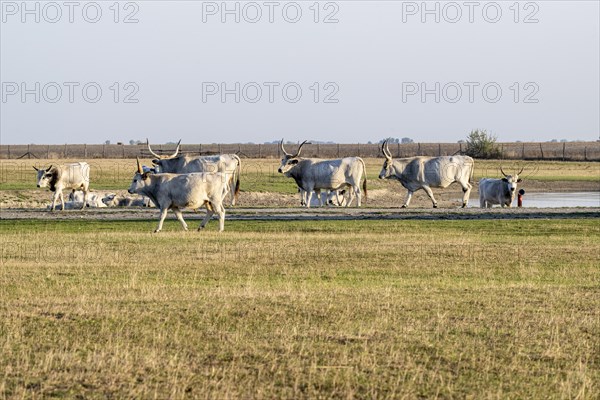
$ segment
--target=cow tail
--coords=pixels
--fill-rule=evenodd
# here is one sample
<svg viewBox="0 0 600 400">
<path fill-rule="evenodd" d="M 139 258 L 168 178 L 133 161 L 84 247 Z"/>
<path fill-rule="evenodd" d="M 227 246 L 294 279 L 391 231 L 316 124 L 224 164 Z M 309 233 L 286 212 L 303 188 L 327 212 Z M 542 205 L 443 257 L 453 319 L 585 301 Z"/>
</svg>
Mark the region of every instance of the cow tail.
<svg viewBox="0 0 600 400">
<path fill-rule="evenodd" d="M 471 167 L 470 175 L 469 179 L 469 183 L 474 183 L 473 179 L 474 171 L 474 160 L 472 160 Z"/>
<path fill-rule="evenodd" d="M 240 189 L 240 180 L 241 164 L 241 160 L 238 155 L 234 155 L 237 161 L 237 166 L 235 172 L 235 185 L 234 196 L 237 201 L 237 199 Z"/>
<path fill-rule="evenodd" d="M 362 164 L 363 168 L 364 177 L 363 186 L 363 191 L 365 199 L 365 203 L 366 202 L 368 198 L 367 183 L 367 173 L 365 164 L 361 157 L 359 158 Z"/>
</svg>

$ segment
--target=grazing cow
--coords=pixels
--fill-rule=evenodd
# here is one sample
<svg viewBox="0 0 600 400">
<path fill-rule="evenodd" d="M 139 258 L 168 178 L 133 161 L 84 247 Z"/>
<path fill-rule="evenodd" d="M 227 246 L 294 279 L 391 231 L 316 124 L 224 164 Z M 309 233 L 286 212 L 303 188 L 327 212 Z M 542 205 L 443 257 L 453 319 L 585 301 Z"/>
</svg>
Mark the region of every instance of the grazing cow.
<svg viewBox="0 0 600 400">
<path fill-rule="evenodd" d="M 225 209 L 223 205 L 223 200 L 227 192 L 227 175 L 222 173 L 194 173 L 178 174 L 162 173 L 156 174 L 144 173 L 138 159 L 137 163 L 138 169 L 134 176 L 128 192 L 132 194 L 136 193 L 149 197 L 160 210 L 159 224 L 155 232 L 160 232 L 168 210 L 172 209 L 186 231 L 188 228 L 181 213 L 180 208 L 188 208 L 197 209 L 205 205 L 208 212 L 197 230 L 205 227 L 212 215 L 216 212 L 219 217 L 219 232 L 224 230 Z"/>
<path fill-rule="evenodd" d="M 359 157 L 348 157 L 340 159 L 335 159 L 327 160 L 321 159 L 301 158 L 300 155 L 301 150 L 306 141 L 301 144 L 294 155 L 286 152 L 283 146 L 283 138 L 280 144 L 284 157 L 281 162 L 278 172 L 294 179 L 297 185 L 301 190 L 301 194 L 307 207 L 310 207 L 313 191 L 328 190 L 333 191 L 351 187 L 352 189 L 349 193 L 349 199 L 346 207 L 350 206 L 356 194 L 357 206 L 360 207 L 362 194 L 360 188 L 360 184 L 364 172 L 365 178 L 363 184 L 363 190 L 366 200 L 367 194 L 367 187 L 366 168 L 363 160 Z"/>
<path fill-rule="evenodd" d="M 33 167 L 37 172 L 37 187 L 41 188 L 45 187 L 49 187 L 50 191 L 54 192 L 52 200 L 51 211 L 55 211 L 56 202 L 59 197 L 62 205 L 61 210 L 65 210 L 63 194 L 63 189 L 83 190 L 84 196 L 81 209 L 84 209 L 87 201 L 87 196 L 89 189 L 89 165 L 85 162 L 78 162 L 63 165 L 51 166 L 46 169 L 40 169 Z"/>
<path fill-rule="evenodd" d="M 87 207 L 94 208 L 103 208 L 107 206 L 103 202 L 102 195 L 95 193 L 89 192 L 87 198 Z M 80 204 L 84 202 L 84 193 L 81 191 L 77 191 L 73 190 L 69 195 L 68 200 L 71 202 Z"/>
<path fill-rule="evenodd" d="M 205 172 L 209 173 L 214 172 L 219 172 L 227 174 L 227 186 L 231 196 L 230 204 L 234 207 L 240 188 L 240 180 L 241 160 L 236 154 L 228 154 L 209 156 L 198 156 L 178 155 L 180 146 L 178 142 L 175 152 L 169 156 L 162 156 L 153 152 L 147 140 L 147 146 L 150 153 L 156 157 L 152 162 L 157 173 L 174 173 L 178 174 L 182 173 Z"/>
<path fill-rule="evenodd" d="M 437 209 L 437 203 L 430 187 L 441 188 L 447 188 L 451 183 L 458 182 L 463 188 L 463 208 L 467 206 L 472 185 L 469 183 L 472 178 L 474 166 L 474 162 L 471 157 L 465 156 L 421 157 L 402 158 L 393 160 L 386 141 L 382 144 L 382 151 L 386 158 L 379 176 L 380 179 L 396 179 L 409 191 L 402 208 L 408 207 L 414 192 L 423 188 L 433 203 L 433 207 Z"/>
<path fill-rule="evenodd" d="M 506 206 L 511 207 L 517 192 L 517 183 L 522 182 L 519 176 L 522 173 L 523 167 L 519 172 L 514 175 L 508 175 L 500 168 L 501 173 L 503 174 L 504 178 L 500 179 L 484 178 L 479 181 L 479 190 L 480 208 L 490 208 L 495 204 L 500 204 L 502 208 Z"/>
<path fill-rule="evenodd" d="M 137 199 L 132 198 L 123 196 L 119 196 L 113 193 L 111 193 L 102 198 L 102 202 L 105 207 L 152 207 L 151 200 L 146 197 L 137 198 Z"/>
</svg>

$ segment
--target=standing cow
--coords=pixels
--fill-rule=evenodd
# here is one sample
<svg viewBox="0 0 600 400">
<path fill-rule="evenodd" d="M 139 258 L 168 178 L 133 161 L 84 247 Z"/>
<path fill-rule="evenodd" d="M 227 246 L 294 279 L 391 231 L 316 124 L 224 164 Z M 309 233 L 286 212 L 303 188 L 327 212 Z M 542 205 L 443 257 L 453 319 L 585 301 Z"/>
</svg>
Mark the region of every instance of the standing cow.
<svg viewBox="0 0 600 400">
<path fill-rule="evenodd" d="M 160 173 L 156 174 L 144 173 L 138 158 L 137 163 L 137 169 L 128 192 L 132 194 L 136 193 L 149 197 L 160 210 L 159 224 L 154 233 L 161 232 L 164 220 L 169 209 L 173 211 L 185 230 L 189 229 L 179 209 L 184 208 L 198 209 L 204 205 L 207 210 L 207 214 L 197 230 L 203 229 L 215 212 L 219 215 L 219 232 L 224 230 L 225 209 L 223 205 L 223 200 L 227 192 L 226 174 L 220 173 L 194 173 L 180 174 Z"/>
<path fill-rule="evenodd" d="M 50 191 L 54 192 L 51 207 L 51 211 L 55 211 L 56 201 L 60 196 L 61 205 L 61 209 L 65 210 L 65 204 L 63 196 L 63 189 L 82 190 L 84 194 L 81 209 L 85 209 L 89 188 L 89 165 L 85 162 L 79 162 L 62 165 L 51 166 L 46 169 L 40 169 L 33 167 L 37 172 L 37 188 L 49 187 Z"/>
<path fill-rule="evenodd" d="M 162 156 L 153 152 L 147 139 L 147 146 L 150 153 L 156 157 L 152 162 L 157 173 L 174 173 L 178 174 L 182 173 L 203 172 L 219 172 L 227 174 L 227 186 L 231 196 L 230 204 L 234 207 L 240 188 L 240 182 L 241 160 L 236 154 L 229 154 L 210 156 L 198 156 L 178 155 L 180 146 L 178 142 L 175 152 L 169 156 Z"/>
<path fill-rule="evenodd" d="M 457 182 L 462 186 L 463 194 L 462 208 L 467 206 L 472 185 L 469 183 L 472 178 L 474 166 L 474 161 L 471 157 L 465 156 L 417 157 L 393 159 L 386 140 L 382 146 L 382 151 L 386 158 L 379 176 L 380 179 L 397 179 L 408 191 L 407 196 L 402 208 L 408 207 L 414 192 L 422 188 L 433 202 L 433 208 L 438 207 L 431 188 L 447 188 L 450 184 Z"/>
<path fill-rule="evenodd" d="M 301 158 L 300 155 L 301 150 L 306 141 L 301 144 L 294 155 L 286 152 L 283 146 L 283 138 L 279 146 L 284 155 L 279 168 L 278 172 L 294 179 L 299 188 L 304 192 L 305 196 L 304 203 L 310 208 L 312 196 L 314 191 L 326 190 L 334 191 L 349 187 L 353 188 L 349 194 L 349 199 L 345 207 L 350 206 L 356 194 L 357 206 L 360 207 L 362 194 L 360 188 L 360 183 L 364 174 L 363 190 L 366 200 L 367 194 L 367 187 L 366 168 L 363 160 L 359 157 L 348 157 L 340 159 L 325 160 L 321 159 Z"/>
<path fill-rule="evenodd" d="M 522 182 L 519 176 L 522 173 L 523 167 L 519 172 L 514 175 L 507 175 L 500 167 L 500 170 L 504 178 L 500 179 L 484 178 L 479 181 L 479 190 L 480 208 L 491 208 L 494 204 L 498 204 L 502 207 L 511 207 L 517 192 L 517 183 Z"/>
</svg>

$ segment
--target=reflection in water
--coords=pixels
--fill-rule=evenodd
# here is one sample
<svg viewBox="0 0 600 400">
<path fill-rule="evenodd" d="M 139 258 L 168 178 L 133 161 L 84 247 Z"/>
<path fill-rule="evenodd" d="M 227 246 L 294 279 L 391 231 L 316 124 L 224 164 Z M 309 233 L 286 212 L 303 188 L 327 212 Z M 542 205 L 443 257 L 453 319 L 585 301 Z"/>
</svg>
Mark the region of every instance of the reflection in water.
<svg viewBox="0 0 600 400">
<path fill-rule="evenodd" d="M 532 208 L 548 208 L 571 207 L 600 207 L 600 192 L 575 192 L 559 193 L 555 192 L 543 193 L 526 193 L 523 197 L 523 207 Z M 479 207 L 479 201 L 478 197 L 471 197 L 469 207 Z M 517 199 L 516 196 L 512 206 L 517 208 Z M 501 207 L 498 205 L 494 205 L 494 207 Z"/>
<path fill-rule="evenodd" d="M 523 197 L 523 207 L 537 207 L 541 208 L 562 207 L 600 207 L 600 192 L 573 192 L 571 193 L 526 193 Z M 516 206 L 516 198 L 514 203 L 513 206 Z"/>
</svg>

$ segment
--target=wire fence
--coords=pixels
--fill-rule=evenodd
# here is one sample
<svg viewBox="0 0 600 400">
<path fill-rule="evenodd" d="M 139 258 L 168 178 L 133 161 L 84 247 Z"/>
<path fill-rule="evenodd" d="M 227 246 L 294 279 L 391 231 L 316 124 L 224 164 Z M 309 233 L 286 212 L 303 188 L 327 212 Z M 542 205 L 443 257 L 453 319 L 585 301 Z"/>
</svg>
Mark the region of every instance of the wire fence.
<svg viewBox="0 0 600 400">
<path fill-rule="evenodd" d="M 129 159 L 137 157 L 146 158 L 154 157 L 149 153 L 146 145 L 94 144 L 31 145 L 0 145 L 0 159 Z M 589 161 L 600 161 L 600 142 L 515 142 L 511 143 L 498 143 L 502 155 L 501 159 L 524 160 Z M 197 155 L 226 154 L 236 154 L 243 158 L 281 158 L 282 155 L 278 144 L 182 144 L 179 153 Z M 383 157 L 380 145 L 376 144 L 306 144 L 301 152 L 303 157 L 336 158 L 351 156 L 370 158 Z M 459 154 L 465 151 L 467 145 L 463 143 L 413 143 L 409 144 L 390 144 L 389 148 L 394 157 L 432 156 L 442 156 Z M 160 154 L 172 154 L 175 149 L 175 144 L 152 145 L 153 152 Z M 296 151 L 298 144 L 289 144 L 284 146 L 289 153 Z"/>
</svg>

